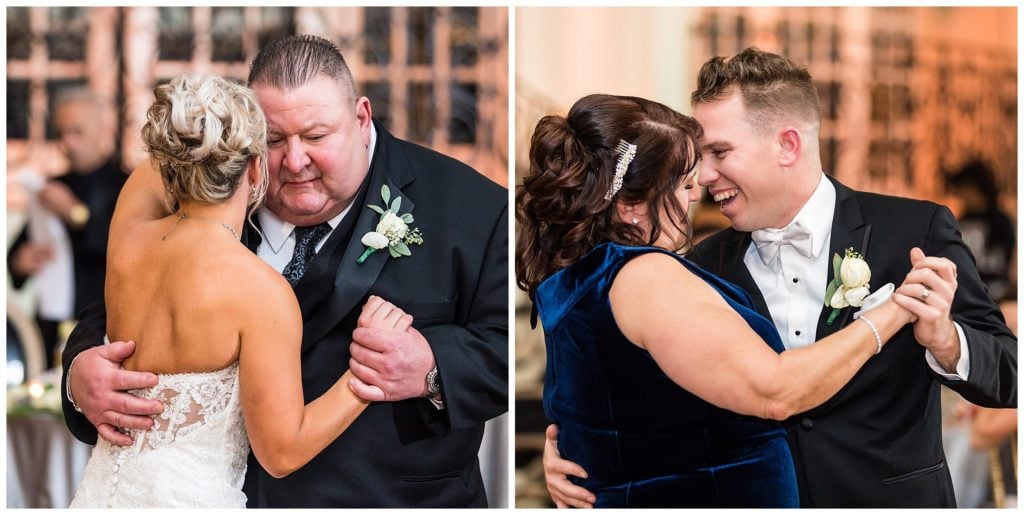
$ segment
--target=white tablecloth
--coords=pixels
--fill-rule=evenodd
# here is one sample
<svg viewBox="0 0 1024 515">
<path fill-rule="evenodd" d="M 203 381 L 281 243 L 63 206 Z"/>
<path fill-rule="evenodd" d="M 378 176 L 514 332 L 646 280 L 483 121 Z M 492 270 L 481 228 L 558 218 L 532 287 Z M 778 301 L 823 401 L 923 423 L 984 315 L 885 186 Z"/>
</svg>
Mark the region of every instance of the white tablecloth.
<svg viewBox="0 0 1024 515">
<path fill-rule="evenodd" d="M 23 416 L 7 416 L 7 508 L 67 508 L 82 477 L 92 447 L 76 440 L 70 433 L 61 419 L 50 415 L 39 414 Z"/>
</svg>

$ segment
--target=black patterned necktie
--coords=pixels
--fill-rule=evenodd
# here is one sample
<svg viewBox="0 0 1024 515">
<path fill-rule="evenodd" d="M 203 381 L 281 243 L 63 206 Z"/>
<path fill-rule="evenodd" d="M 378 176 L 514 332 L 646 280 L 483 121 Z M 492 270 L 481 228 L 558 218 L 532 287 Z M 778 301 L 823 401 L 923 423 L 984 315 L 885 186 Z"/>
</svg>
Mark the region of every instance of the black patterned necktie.
<svg viewBox="0 0 1024 515">
<path fill-rule="evenodd" d="M 330 231 L 330 227 L 328 223 L 324 222 L 315 226 L 307 227 L 295 227 L 295 235 L 296 241 L 293 256 L 291 260 L 285 267 L 282 273 L 291 285 L 295 286 L 299 281 L 306 271 L 308 265 L 315 253 L 315 249 L 318 242 Z"/>
</svg>

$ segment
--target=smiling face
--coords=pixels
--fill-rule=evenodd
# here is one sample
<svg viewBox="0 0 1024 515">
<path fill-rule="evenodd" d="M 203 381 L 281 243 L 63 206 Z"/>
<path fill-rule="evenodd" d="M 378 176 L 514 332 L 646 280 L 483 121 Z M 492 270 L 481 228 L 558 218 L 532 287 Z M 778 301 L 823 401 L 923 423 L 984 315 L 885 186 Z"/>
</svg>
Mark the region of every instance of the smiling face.
<svg viewBox="0 0 1024 515">
<path fill-rule="evenodd" d="M 708 103 L 700 103 L 694 106 L 694 117 L 703 127 L 704 135 L 700 145 L 702 155 L 700 185 L 709 187 L 709 192 L 737 231 L 751 231 L 768 227 L 783 227 L 793 219 L 803 203 L 792 200 L 795 189 L 787 181 L 787 175 L 779 165 L 780 146 L 773 132 L 763 134 L 754 127 L 738 91 L 720 100 Z"/>
<path fill-rule="evenodd" d="M 289 90 L 257 83 L 252 86 L 267 119 L 269 184 L 265 205 L 278 217 L 297 226 L 315 225 L 333 218 L 351 203 L 368 171 L 368 152 L 371 118 L 370 104 L 366 96 L 354 101 L 337 82 L 321 74 L 301 86 Z"/>
</svg>

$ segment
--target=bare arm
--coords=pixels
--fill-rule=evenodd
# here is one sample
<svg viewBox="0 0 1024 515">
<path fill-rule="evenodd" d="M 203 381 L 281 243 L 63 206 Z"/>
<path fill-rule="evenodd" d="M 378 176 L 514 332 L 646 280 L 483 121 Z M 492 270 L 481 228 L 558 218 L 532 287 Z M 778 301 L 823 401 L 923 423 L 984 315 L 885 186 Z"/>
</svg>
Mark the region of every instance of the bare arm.
<svg viewBox="0 0 1024 515">
<path fill-rule="evenodd" d="M 172 213 L 159 172 L 153 168 L 149 159 L 142 162 L 130 175 L 120 193 L 111 223 L 110 232 L 112 243 L 116 234 L 120 233 L 123 228 L 136 222 L 156 220 L 167 216 Z"/>
<path fill-rule="evenodd" d="M 875 338 L 867 323 L 856 322 L 808 347 L 776 354 L 711 287 L 683 267 L 672 257 L 662 254 L 648 254 L 634 259 L 625 265 L 613 284 L 610 295 L 613 314 L 624 335 L 635 344 L 647 350 L 666 374 L 682 387 L 717 406 L 739 413 L 770 419 L 782 420 L 823 403 L 847 383 L 877 349 Z M 890 301 L 871 311 L 869 318 L 876 326 L 884 343 L 912 319 L 910 313 Z"/>
<path fill-rule="evenodd" d="M 263 467 L 274 477 L 283 477 L 303 466 L 343 433 L 369 403 L 356 396 L 347 383 L 353 376 L 349 370 L 322 395 L 308 404 L 304 403 L 300 365 L 301 317 L 297 303 L 283 278 L 277 276 L 277 293 L 267 298 L 267 302 L 243 329 L 240 356 L 240 375 L 243 413 L 252 450 Z M 388 303 L 383 307 L 377 306 L 369 321 L 371 327 L 402 332 L 409 328 L 412 318 Z"/>
</svg>

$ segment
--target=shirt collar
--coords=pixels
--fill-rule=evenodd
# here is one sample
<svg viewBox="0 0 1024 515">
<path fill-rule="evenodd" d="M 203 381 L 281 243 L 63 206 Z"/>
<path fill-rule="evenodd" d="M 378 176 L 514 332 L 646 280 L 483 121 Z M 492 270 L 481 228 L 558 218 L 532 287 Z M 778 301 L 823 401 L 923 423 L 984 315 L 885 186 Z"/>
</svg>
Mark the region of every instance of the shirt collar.
<svg viewBox="0 0 1024 515">
<path fill-rule="evenodd" d="M 257 211 L 264 242 L 272 248 L 275 253 L 279 252 L 282 247 L 294 230 L 295 225 L 281 219 L 264 206 Z M 371 122 L 370 133 L 370 140 L 368 150 L 368 163 L 372 163 L 377 136 L 376 127 Z M 351 209 L 351 203 L 344 210 L 327 222 L 332 232 Z"/>
<path fill-rule="evenodd" d="M 835 208 L 836 198 L 836 190 L 831 181 L 827 179 L 823 173 L 820 177 L 818 185 L 810 197 L 791 222 L 790 226 L 798 222 L 811 231 L 812 238 L 811 247 L 813 256 L 817 258 L 823 250 L 831 231 Z"/>
</svg>

